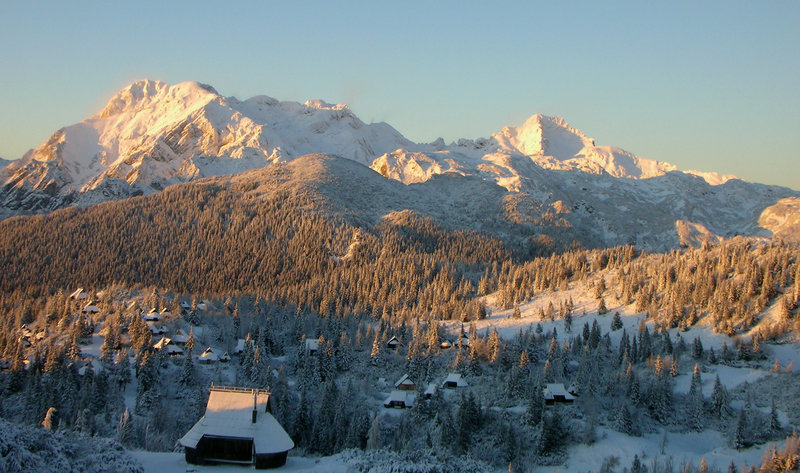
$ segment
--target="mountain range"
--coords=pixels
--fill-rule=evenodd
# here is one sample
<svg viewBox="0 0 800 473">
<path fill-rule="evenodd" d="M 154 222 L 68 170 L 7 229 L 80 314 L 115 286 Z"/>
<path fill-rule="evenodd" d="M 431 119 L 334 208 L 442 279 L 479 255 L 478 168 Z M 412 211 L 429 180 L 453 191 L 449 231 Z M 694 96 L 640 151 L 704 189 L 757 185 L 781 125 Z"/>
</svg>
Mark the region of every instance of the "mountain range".
<svg viewBox="0 0 800 473">
<path fill-rule="evenodd" d="M 561 118 L 535 114 L 518 127 L 508 126 L 486 138 L 461 139 L 447 145 L 442 139 L 423 144 L 412 142 L 386 123 L 365 124 L 345 105 L 332 105 L 320 100 L 284 102 L 263 95 L 244 100 L 222 96 L 212 87 L 192 81 L 172 85 L 143 79 L 119 91 L 97 115 L 58 130 L 44 143 L 0 169 L 0 217 L 52 211 L 70 205 L 84 206 L 159 192 L 168 186 L 215 176 L 230 176 L 315 154 L 301 162 L 325 166 L 326 182 L 349 182 L 326 195 L 365 222 L 374 223 L 404 207 L 458 228 L 472 228 L 515 239 L 529 235 L 596 247 L 630 243 L 656 251 L 741 235 L 800 241 L 800 193 L 784 187 L 747 183 L 732 176 L 679 170 L 674 165 L 642 158 L 614 146 L 601 146 Z"/>
</svg>

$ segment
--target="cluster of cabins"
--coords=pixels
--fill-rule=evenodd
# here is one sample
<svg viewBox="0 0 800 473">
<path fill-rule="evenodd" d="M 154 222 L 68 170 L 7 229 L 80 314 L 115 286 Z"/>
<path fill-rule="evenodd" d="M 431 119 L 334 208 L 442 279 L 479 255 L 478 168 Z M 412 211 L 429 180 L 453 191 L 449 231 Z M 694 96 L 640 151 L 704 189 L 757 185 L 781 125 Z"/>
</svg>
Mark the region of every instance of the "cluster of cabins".
<svg viewBox="0 0 800 473">
<path fill-rule="evenodd" d="M 383 403 L 385 408 L 409 408 L 413 407 L 417 397 L 417 384 L 410 379 L 409 375 L 405 374 L 394 384 L 394 388 Z M 572 404 L 578 395 L 574 386 L 567 388 L 561 383 L 548 383 L 543 386 L 543 397 L 546 405 L 553 405 L 559 403 Z M 441 389 L 455 389 L 468 387 L 468 383 L 460 373 L 451 372 L 439 385 Z M 434 395 L 436 388 L 436 383 L 430 383 L 426 388 L 423 394 L 425 399 L 429 399 Z"/>
<path fill-rule="evenodd" d="M 409 375 L 405 374 L 394 384 L 394 388 L 384 402 L 384 407 L 389 408 L 410 408 L 414 405 L 417 395 L 417 386 L 415 382 L 410 379 Z M 440 383 L 440 387 L 444 389 L 452 389 L 469 387 L 467 381 L 458 373 L 449 373 L 447 377 Z M 422 395 L 428 400 L 435 393 L 436 383 L 430 383 Z"/>
<path fill-rule="evenodd" d="M 158 351 L 166 351 L 168 356 L 182 356 L 184 353 L 184 349 L 189 337 L 179 328 L 172 337 L 162 336 L 152 347 Z M 225 363 L 229 362 L 231 358 L 227 351 L 214 348 L 209 346 L 197 357 L 200 364 L 214 364 L 218 362 Z M 241 354 L 241 351 L 236 352 Z"/>
</svg>

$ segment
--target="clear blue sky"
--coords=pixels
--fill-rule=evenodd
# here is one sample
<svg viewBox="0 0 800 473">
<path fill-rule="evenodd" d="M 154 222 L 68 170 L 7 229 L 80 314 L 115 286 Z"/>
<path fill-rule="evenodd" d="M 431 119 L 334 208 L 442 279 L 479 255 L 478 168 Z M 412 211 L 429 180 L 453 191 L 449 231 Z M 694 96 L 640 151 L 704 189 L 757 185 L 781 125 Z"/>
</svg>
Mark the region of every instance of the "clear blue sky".
<svg viewBox="0 0 800 473">
<path fill-rule="evenodd" d="M 800 188 L 800 154 L 795 144 L 800 134 L 800 2 L 706 1 L 696 2 L 413 2 L 188 2 L 22 2 L 0 2 L 0 156 L 13 160 L 43 141 L 58 128 L 81 120 L 99 111 L 111 95 L 135 79 L 148 77 L 174 83 L 192 79 L 213 85 L 220 93 L 245 98 L 263 93 L 283 100 L 321 99 L 348 104 L 365 121 L 386 121 L 413 141 L 483 137 L 537 113 L 562 116 L 601 144 L 615 145 L 647 158 L 671 162 L 682 168 L 732 173 L 748 180 Z"/>
</svg>

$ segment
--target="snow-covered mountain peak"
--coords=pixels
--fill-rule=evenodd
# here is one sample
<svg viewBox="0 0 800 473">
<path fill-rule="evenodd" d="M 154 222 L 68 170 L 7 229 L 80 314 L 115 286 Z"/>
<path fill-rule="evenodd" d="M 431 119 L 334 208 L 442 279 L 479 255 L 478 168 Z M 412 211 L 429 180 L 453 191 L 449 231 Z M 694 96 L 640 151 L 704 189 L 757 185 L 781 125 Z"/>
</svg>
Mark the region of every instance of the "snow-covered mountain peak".
<svg viewBox="0 0 800 473">
<path fill-rule="evenodd" d="M 179 83 L 173 86 L 157 80 L 143 79 L 136 81 L 124 88 L 111 98 L 105 108 L 94 118 L 106 118 L 126 112 L 137 112 L 155 106 L 163 106 L 172 102 L 179 102 L 184 105 L 210 101 L 220 96 L 212 86 L 192 81 Z"/>
<path fill-rule="evenodd" d="M 310 99 L 312 100 L 307 100 L 304 104 L 306 107 L 323 110 L 349 110 L 348 106 L 344 104 L 331 104 L 323 100 L 319 99 Z"/>
<path fill-rule="evenodd" d="M 583 148 L 594 146 L 594 140 L 585 136 L 582 132 L 572 127 L 561 117 L 551 117 L 540 114 L 534 114 L 521 125 L 516 127 L 508 126 L 492 136 L 497 142 L 501 149 L 520 152 L 525 155 L 542 155 L 551 156 L 561 160 L 569 159 L 580 153 Z"/>
</svg>

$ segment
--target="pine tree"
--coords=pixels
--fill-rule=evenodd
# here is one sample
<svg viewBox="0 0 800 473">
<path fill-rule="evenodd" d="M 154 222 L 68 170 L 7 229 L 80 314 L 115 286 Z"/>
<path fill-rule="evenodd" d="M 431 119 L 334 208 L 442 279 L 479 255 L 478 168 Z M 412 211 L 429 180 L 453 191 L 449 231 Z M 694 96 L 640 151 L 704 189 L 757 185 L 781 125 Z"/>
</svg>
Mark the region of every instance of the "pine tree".
<svg viewBox="0 0 800 473">
<path fill-rule="evenodd" d="M 119 443 L 125 446 L 132 446 L 134 439 L 134 425 L 129 410 L 126 408 L 121 417 L 117 429 L 117 439 Z"/>
<path fill-rule="evenodd" d="M 715 381 L 711 397 L 711 412 L 719 419 L 725 419 L 729 417 L 731 413 L 730 411 L 729 398 L 726 388 L 721 383 L 718 375 L 717 374 Z"/>
<path fill-rule="evenodd" d="M 306 390 L 304 388 L 301 392 L 300 401 L 297 409 L 295 412 L 295 417 L 292 426 L 292 437 L 299 446 L 307 447 L 310 441 L 310 436 L 313 426 L 311 415 L 310 407 Z"/>
<path fill-rule="evenodd" d="M 367 435 L 366 448 L 369 450 L 373 450 L 380 449 L 382 446 L 381 429 L 380 416 L 376 414 L 373 419 Z"/>
<path fill-rule="evenodd" d="M 185 351 L 191 356 L 194 347 L 196 342 L 195 336 L 193 331 L 193 327 L 190 327 L 190 331 L 185 345 Z"/>
<path fill-rule="evenodd" d="M 703 356 L 704 351 L 702 343 L 699 337 L 695 337 L 694 341 L 693 342 L 693 351 L 692 349 L 693 358 L 697 360 L 701 359 Z"/>
<path fill-rule="evenodd" d="M 774 396 L 771 401 L 770 412 L 770 421 L 769 428 L 770 434 L 775 435 L 781 432 L 782 428 L 779 420 L 775 404 Z"/>
<path fill-rule="evenodd" d="M 516 431 L 510 422 L 503 427 L 501 444 L 503 451 L 503 458 L 504 462 L 508 463 L 510 468 L 517 459 L 520 449 Z"/>
<path fill-rule="evenodd" d="M 612 319 L 611 326 L 611 330 L 614 331 L 621 329 L 623 326 L 621 318 L 619 312 L 615 312 Z"/>
<path fill-rule="evenodd" d="M 59 425 L 59 417 L 57 409 L 51 406 L 47 411 L 44 419 L 42 425 L 45 429 L 53 431 L 57 430 Z"/>
<path fill-rule="evenodd" d="M 739 413 L 734 433 L 733 441 L 733 445 L 737 450 L 741 450 L 743 448 L 747 446 L 746 423 L 745 411 L 743 407 Z"/>
<path fill-rule="evenodd" d="M 524 422 L 533 427 L 538 426 L 542 420 L 544 410 L 545 402 L 543 395 L 543 388 L 541 382 L 541 377 L 537 377 L 537 381 L 534 385 L 528 404 L 526 412 L 523 418 Z"/>
<path fill-rule="evenodd" d="M 196 385 L 196 376 L 194 368 L 193 359 L 192 361 L 191 351 L 187 350 L 184 355 L 184 359 L 181 374 L 179 380 L 179 384 L 185 388 L 192 387 Z"/>
<path fill-rule="evenodd" d="M 499 361 L 501 353 L 501 344 L 500 340 L 499 335 L 496 328 L 494 328 L 489 337 L 488 343 L 489 345 L 489 360 L 492 364 L 496 364 Z"/>
<path fill-rule="evenodd" d="M 696 431 L 702 431 L 704 426 L 704 400 L 702 392 L 702 383 L 698 366 L 696 363 L 693 375 L 689 392 L 689 411 L 690 409 L 688 422 L 691 428 Z"/>
<path fill-rule="evenodd" d="M 626 403 L 623 402 L 621 406 L 617 411 L 617 415 L 615 421 L 616 429 L 621 432 L 627 435 L 631 435 L 633 430 L 632 421 L 631 415 Z"/>
<path fill-rule="evenodd" d="M 542 433 L 539 442 L 539 449 L 540 453 L 545 454 L 552 453 L 562 446 L 565 440 L 566 432 L 560 412 L 556 405 L 549 415 L 544 415 Z"/>
</svg>

